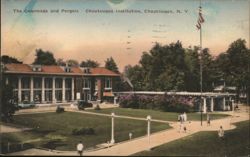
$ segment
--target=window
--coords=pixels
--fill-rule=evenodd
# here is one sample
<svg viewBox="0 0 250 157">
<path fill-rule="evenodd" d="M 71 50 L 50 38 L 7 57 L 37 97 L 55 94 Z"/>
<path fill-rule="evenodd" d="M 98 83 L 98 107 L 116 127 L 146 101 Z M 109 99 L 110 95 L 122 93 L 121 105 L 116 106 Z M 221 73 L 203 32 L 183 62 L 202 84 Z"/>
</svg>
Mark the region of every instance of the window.
<svg viewBox="0 0 250 157">
<path fill-rule="evenodd" d="M 22 81 L 22 89 L 29 89 L 30 87 L 30 78 L 26 77 L 23 77 L 21 83 Z"/>
<path fill-rule="evenodd" d="M 67 78 L 66 80 L 65 78 L 65 86 L 66 90 L 67 88 L 71 88 L 72 83 L 72 79 L 71 78 Z"/>
<path fill-rule="evenodd" d="M 62 79 L 60 78 L 56 78 L 55 81 L 55 88 L 62 88 Z"/>
<path fill-rule="evenodd" d="M 111 82 L 111 78 L 106 78 L 105 81 L 105 88 L 107 89 L 111 89 L 112 87 Z"/>
<path fill-rule="evenodd" d="M 52 88 L 52 78 L 45 78 L 45 88 Z"/>
<path fill-rule="evenodd" d="M 65 72 L 71 72 L 71 68 L 67 66 L 65 68 Z"/>
<path fill-rule="evenodd" d="M 90 69 L 88 68 L 84 68 L 83 72 L 84 70 L 84 74 L 85 72 L 86 74 L 90 73 Z"/>
<path fill-rule="evenodd" d="M 14 89 L 18 89 L 18 78 L 16 77 L 9 77 L 9 84 L 13 86 Z"/>
<path fill-rule="evenodd" d="M 90 80 L 88 79 L 83 79 L 83 88 L 85 89 L 89 89 L 90 87 Z"/>
<path fill-rule="evenodd" d="M 52 91 L 50 90 L 46 90 L 45 93 L 45 101 L 50 102 L 52 101 Z"/>
<path fill-rule="evenodd" d="M 40 78 L 34 78 L 34 82 L 33 80 L 34 84 L 34 88 L 42 88 L 41 81 L 42 83 L 42 79 Z"/>
</svg>

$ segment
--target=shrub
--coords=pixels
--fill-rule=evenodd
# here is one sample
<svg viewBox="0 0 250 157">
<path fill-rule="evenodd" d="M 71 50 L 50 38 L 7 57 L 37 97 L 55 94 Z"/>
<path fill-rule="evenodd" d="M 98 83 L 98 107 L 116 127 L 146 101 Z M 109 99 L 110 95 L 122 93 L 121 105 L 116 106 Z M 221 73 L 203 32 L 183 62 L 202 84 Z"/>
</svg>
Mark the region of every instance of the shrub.
<svg viewBox="0 0 250 157">
<path fill-rule="evenodd" d="M 149 109 L 158 110 L 176 112 L 189 112 L 194 109 L 195 100 L 194 98 L 184 97 L 173 96 L 167 95 L 157 95 L 153 96 L 147 95 L 139 95 L 132 94 L 128 95 L 124 95 L 120 96 L 120 106 L 124 108 L 130 108 Z"/>
<path fill-rule="evenodd" d="M 92 128 L 86 127 L 88 128 L 76 128 L 72 130 L 72 135 L 94 135 L 95 133 L 94 129 Z"/>
<path fill-rule="evenodd" d="M 57 106 L 56 111 L 56 113 L 60 113 L 65 112 L 64 108 L 59 106 Z"/>
<path fill-rule="evenodd" d="M 78 107 L 78 109 L 81 110 L 83 110 L 88 107 L 93 107 L 93 104 L 88 102 L 82 101 L 78 101 L 78 105 L 77 103 Z"/>
</svg>

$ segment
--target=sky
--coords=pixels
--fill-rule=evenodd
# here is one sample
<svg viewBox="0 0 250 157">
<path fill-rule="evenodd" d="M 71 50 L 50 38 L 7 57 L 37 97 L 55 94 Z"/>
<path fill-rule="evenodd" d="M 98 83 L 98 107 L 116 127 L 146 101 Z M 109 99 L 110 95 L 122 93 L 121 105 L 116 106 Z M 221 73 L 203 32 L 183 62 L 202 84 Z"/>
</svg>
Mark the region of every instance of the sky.
<svg viewBox="0 0 250 157">
<path fill-rule="evenodd" d="M 25 63 L 30 64 L 34 61 L 35 54 L 35 50 L 40 48 L 46 51 L 52 52 L 57 59 L 61 58 L 65 60 L 74 59 L 80 62 L 84 60 L 90 59 L 98 61 L 103 66 L 106 59 L 112 56 L 116 62 L 121 72 L 127 64 L 134 65 L 138 63 L 143 52 L 148 52 L 156 42 L 163 45 L 178 41 L 182 41 L 183 47 L 196 46 L 200 44 L 200 32 L 196 27 L 198 16 L 198 8 L 200 4 L 200 0 L 93 0 L 76 0 L 72 1 L 64 0 L 1 0 L 1 51 L 2 55 L 9 55 L 17 58 Z M 202 47 L 210 49 L 211 54 L 215 56 L 226 51 L 230 43 L 240 38 L 245 39 L 249 48 L 249 12 L 250 0 L 201 0 L 202 12 L 205 21 L 202 25 Z M 134 13 L 115 12 L 127 10 L 138 11 Z M 158 11 L 164 11 L 159 13 L 146 13 L 145 10 Z M 44 10 L 48 12 L 36 12 L 30 13 L 29 10 L 38 11 Z M 97 10 L 102 11 L 110 11 L 96 13 Z M 50 12 L 57 9 L 60 12 Z"/>
</svg>

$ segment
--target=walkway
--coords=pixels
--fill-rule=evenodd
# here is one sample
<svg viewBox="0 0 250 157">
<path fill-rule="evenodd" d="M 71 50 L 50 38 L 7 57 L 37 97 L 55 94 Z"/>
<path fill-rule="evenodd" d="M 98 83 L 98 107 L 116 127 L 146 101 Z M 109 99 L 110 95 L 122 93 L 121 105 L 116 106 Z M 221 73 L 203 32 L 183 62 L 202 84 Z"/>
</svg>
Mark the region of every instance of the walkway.
<svg viewBox="0 0 250 157">
<path fill-rule="evenodd" d="M 4 125 L 1 124 L 1 130 L 0 128 L 2 134 L 3 133 L 7 133 L 14 132 L 18 132 L 30 130 L 30 128 L 19 128 L 10 126 Z"/>
<path fill-rule="evenodd" d="M 187 136 L 191 135 L 200 131 L 217 131 L 221 125 L 226 130 L 233 129 L 236 127 L 232 124 L 241 121 L 249 120 L 249 107 L 242 106 L 241 111 L 233 112 L 227 112 L 227 114 L 231 114 L 232 116 L 225 118 L 211 121 L 211 126 L 207 126 L 205 121 L 201 127 L 200 122 L 195 121 L 191 121 L 191 122 L 186 124 L 187 128 L 187 133 L 183 132 L 179 133 L 179 124 L 175 123 L 169 124 L 174 128 L 171 129 L 152 134 L 150 137 L 150 143 L 147 136 L 142 137 L 127 141 L 115 144 L 115 145 L 109 148 L 94 151 L 90 151 L 84 152 L 84 155 L 93 156 L 91 155 L 98 156 L 115 156 L 119 155 L 122 156 L 126 156 L 130 155 L 164 144 L 181 138 Z M 17 152 L 7 155 L 61 155 L 59 156 L 68 155 L 77 155 L 75 151 L 47 151 L 36 149 L 32 149 L 24 151 Z"/>
</svg>

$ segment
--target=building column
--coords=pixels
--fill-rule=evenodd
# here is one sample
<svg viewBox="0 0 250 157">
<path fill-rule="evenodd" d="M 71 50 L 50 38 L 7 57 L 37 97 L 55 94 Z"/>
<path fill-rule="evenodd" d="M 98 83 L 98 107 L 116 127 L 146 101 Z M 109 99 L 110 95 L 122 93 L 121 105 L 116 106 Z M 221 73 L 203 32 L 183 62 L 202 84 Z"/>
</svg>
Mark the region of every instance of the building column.
<svg viewBox="0 0 250 157">
<path fill-rule="evenodd" d="M 73 102 L 75 100 L 74 95 L 74 78 L 72 78 L 72 80 L 71 85 L 72 83 L 71 88 L 71 98 Z"/>
<path fill-rule="evenodd" d="M 18 77 L 18 102 L 21 102 L 22 101 L 21 94 L 21 77 Z"/>
<path fill-rule="evenodd" d="M 45 79 L 46 78 L 42 77 L 42 87 L 41 100 L 42 103 L 45 103 Z"/>
<path fill-rule="evenodd" d="M 223 109 L 225 112 L 226 108 L 226 97 L 223 97 Z"/>
<path fill-rule="evenodd" d="M 63 77 L 62 80 L 62 102 L 65 102 L 65 77 Z"/>
<path fill-rule="evenodd" d="M 7 76 L 5 79 L 5 84 L 8 85 L 9 84 L 9 80 Z"/>
<path fill-rule="evenodd" d="M 211 106 L 210 111 L 213 112 L 214 110 L 214 99 L 215 98 L 211 97 Z"/>
<path fill-rule="evenodd" d="M 55 77 L 53 77 L 52 82 L 52 102 L 53 104 L 56 103 L 55 92 Z"/>
<path fill-rule="evenodd" d="M 207 108 L 206 99 L 204 96 L 203 101 L 203 113 L 206 113 L 207 112 Z"/>
<path fill-rule="evenodd" d="M 33 77 L 30 77 L 30 102 L 33 102 L 34 100 L 34 82 L 33 84 L 34 80 L 33 82 Z"/>
</svg>

